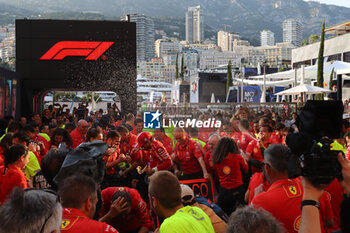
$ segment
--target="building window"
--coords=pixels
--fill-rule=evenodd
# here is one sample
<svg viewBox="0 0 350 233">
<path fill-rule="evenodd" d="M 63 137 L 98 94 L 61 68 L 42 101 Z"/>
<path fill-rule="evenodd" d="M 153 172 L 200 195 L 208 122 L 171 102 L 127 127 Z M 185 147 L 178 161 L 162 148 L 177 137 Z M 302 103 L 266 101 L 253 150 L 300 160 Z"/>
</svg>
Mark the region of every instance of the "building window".
<svg viewBox="0 0 350 233">
<path fill-rule="evenodd" d="M 345 52 L 343 55 L 344 62 L 350 62 L 350 52 Z"/>
<path fill-rule="evenodd" d="M 341 54 L 334 54 L 336 55 L 332 55 L 328 57 L 328 61 L 341 61 Z"/>
</svg>

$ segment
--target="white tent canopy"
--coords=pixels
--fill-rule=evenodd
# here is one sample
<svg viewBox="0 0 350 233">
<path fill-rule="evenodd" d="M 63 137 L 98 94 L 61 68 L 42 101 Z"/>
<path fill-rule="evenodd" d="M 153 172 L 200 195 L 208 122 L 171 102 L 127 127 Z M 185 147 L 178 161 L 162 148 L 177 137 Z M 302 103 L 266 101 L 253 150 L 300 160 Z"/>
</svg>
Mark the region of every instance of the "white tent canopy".
<svg viewBox="0 0 350 233">
<path fill-rule="evenodd" d="M 288 85 L 294 83 L 294 78 L 292 79 L 285 80 L 273 81 L 266 81 L 266 85 L 269 86 L 273 86 L 282 85 L 280 86 Z M 243 82 L 244 84 L 253 85 L 262 85 L 264 84 L 263 80 L 250 80 L 244 79 Z M 242 80 L 240 79 L 233 79 L 238 82 L 242 82 Z"/>
<path fill-rule="evenodd" d="M 332 91 L 328 89 L 305 84 L 303 84 L 280 92 L 274 94 L 278 96 L 281 95 L 298 95 L 303 93 L 308 94 L 318 94 L 327 93 L 331 93 Z"/>
<path fill-rule="evenodd" d="M 278 86 L 276 85 L 286 86 L 295 82 L 295 76 L 297 76 L 297 82 L 300 84 L 303 69 L 299 69 L 295 70 L 291 70 L 283 72 L 280 72 L 272 74 L 266 74 L 266 85 L 271 86 Z M 350 63 L 338 61 L 332 61 L 324 63 L 324 81 L 327 85 L 329 83 L 329 79 L 332 69 L 338 74 L 350 74 Z M 304 68 L 304 82 L 309 84 L 317 79 L 317 72 L 318 66 L 314 65 L 310 66 Z M 257 76 L 251 76 L 247 79 L 244 80 L 244 84 L 253 85 L 263 85 L 264 74 Z M 240 79 L 236 79 L 236 81 L 241 81 Z"/>
<path fill-rule="evenodd" d="M 332 61 L 330 62 L 326 62 L 324 65 L 324 72 L 326 72 L 331 73 L 333 68 L 337 74 L 345 74 L 350 73 L 350 63 L 339 61 Z M 312 66 L 310 66 L 305 68 L 306 70 L 315 71 L 317 72 L 318 66 L 316 65 Z"/>
</svg>

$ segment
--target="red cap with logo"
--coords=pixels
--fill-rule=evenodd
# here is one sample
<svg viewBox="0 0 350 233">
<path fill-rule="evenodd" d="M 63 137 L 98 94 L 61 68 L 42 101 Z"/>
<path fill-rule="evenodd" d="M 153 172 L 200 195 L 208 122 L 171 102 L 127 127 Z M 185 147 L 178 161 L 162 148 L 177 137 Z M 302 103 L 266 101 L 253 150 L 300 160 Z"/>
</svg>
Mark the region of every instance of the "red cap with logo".
<svg viewBox="0 0 350 233">
<path fill-rule="evenodd" d="M 137 137 L 137 142 L 138 142 L 137 146 L 140 147 L 142 147 L 144 143 L 150 140 L 151 138 L 151 136 L 149 132 L 141 132 Z"/>
</svg>

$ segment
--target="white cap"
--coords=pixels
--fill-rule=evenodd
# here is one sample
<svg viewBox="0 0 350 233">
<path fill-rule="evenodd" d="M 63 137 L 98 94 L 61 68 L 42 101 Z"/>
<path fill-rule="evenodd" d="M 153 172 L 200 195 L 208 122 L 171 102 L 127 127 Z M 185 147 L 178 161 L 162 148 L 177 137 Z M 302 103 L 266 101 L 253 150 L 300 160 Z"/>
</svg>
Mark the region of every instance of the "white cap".
<svg viewBox="0 0 350 233">
<path fill-rule="evenodd" d="M 181 194 L 182 202 L 184 203 L 188 202 L 192 202 L 192 201 L 194 198 L 194 193 L 193 191 L 188 185 L 180 184 L 181 188 Z"/>
</svg>

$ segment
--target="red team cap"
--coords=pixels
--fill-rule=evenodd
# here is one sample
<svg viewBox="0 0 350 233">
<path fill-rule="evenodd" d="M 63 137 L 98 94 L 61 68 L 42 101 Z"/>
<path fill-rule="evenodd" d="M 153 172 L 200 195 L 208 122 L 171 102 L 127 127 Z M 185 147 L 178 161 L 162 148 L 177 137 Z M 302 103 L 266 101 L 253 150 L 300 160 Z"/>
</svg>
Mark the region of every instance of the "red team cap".
<svg viewBox="0 0 350 233">
<path fill-rule="evenodd" d="M 141 132 L 137 137 L 137 145 L 138 147 L 142 147 L 144 143 L 150 140 L 151 138 L 151 136 L 149 132 Z"/>
</svg>

